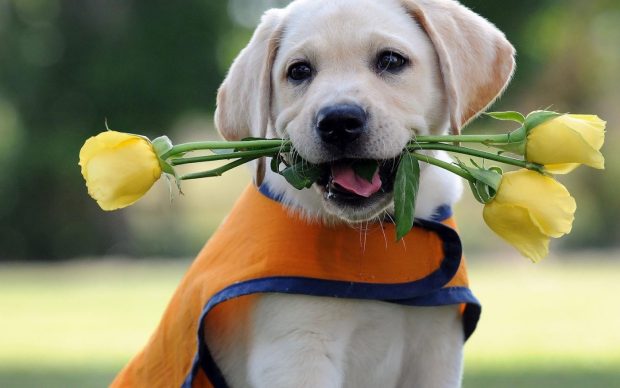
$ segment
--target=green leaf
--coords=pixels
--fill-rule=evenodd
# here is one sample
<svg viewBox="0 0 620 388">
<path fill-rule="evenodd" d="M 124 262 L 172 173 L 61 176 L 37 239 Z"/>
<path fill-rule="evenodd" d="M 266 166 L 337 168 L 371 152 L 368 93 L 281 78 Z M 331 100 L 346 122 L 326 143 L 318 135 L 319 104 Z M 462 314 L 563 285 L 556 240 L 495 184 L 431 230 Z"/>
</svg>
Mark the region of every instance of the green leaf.
<svg viewBox="0 0 620 388">
<path fill-rule="evenodd" d="M 470 186 L 470 188 L 474 197 L 478 202 L 482 204 L 486 204 L 487 203 L 482 197 L 479 192 L 479 190 L 475 183 L 471 181 L 468 181 Z"/>
<path fill-rule="evenodd" d="M 474 190 L 474 194 L 477 200 L 483 204 L 490 202 L 496 195 L 496 191 L 482 181 L 475 181 L 473 184 Z"/>
<path fill-rule="evenodd" d="M 522 124 L 524 123 L 526 118 L 520 113 L 515 111 L 508 111 L 504 112 L 488 112 L 484 114 L 495 119 L 505 121 L 513 121 Z"/>
<path fill-rule="evenodd" d="M 174 147 L 170 139 L 166 136 L 162 136 L 153 140 L 151 143 L 157 155 L 160 156 L 164 154 Z"/>
<path fill-rule="evenodd" d="M 176 184 L 177 188 L 180 193 L 182 193 L 181 186 L 181 180 L 178 175 L 173 166 L 166 161 L 159 159 L 159 163 L 163 173 L 168 177 L 174 180 Z"/>
<path fill-rule="evenodd" d="M 420 170 L 418 159 L 411 153 L 405 152 L 402 156 L 396 173 L 394 191 L 394 199 L 396 230 L 396 240 L 399 241 L 410 231 L 413 226 L 415 211 L 415 202 L 419 186 Z"/>
<path fill-rule="evenodd" d="M 379 167 L 377 161 L 373 160 L 358 160 L 353 163 L 352 168 L 356 175 L 371 183 L 372 183 L 373 178 Z"/>
<path fill-rule="evenodd" d="M 294 166 L 290 166 L 281 171 L 280 173 L 287 181 L 291 185 L 298 190 L 305 188 L 308 182 L 303 177 L 298 174 L 294 168 Z"/>
<path fill-rule="evenodd" d="M 151 142 L 154 149 L 158 157 L 159 164 L 163 173 L 167 174 L 175 178 L 177 182 L 177 187 L 179 184 L 178 177 L 174 168 L 168 161 L 161 158 L 161 155 L 163 155 L 173 148 L 173 144 L 167 136 L 162 136 L 155 139 Z"/>
<path fill-rule="evenodd" d="M 532 129 L 541 124 L 545 122 L 561 115 L 557 112 L 541 110 L 542 111 L 535 111 L 529 114 L 528 115 L 525 121 L 524 126 L 526 133 L 529 133 Z"/>
<path fill-rule="evenodd" d="M 176 173 L 172 165 L 167 162 L 160 159 L 159 162 L 162 172 L 174 176 L 176 176 Z"/>
<path fill-rule="evenodd" d="M 279 153 L 278 155 L 272 158 L 271 160 L 270 167 L 272 171 L 276 173 L 280 173 L 281 156 Z"/>
<path fill-rule="evenodd" d="M 479 181 L 492 188 L 496 191 L 499 187 L 502 175 L 493 170 L 479 169 L 469 169 L 470 174 Z"/>
<path fill-rule="evenodd" d="M 498 167 L 483 168 L 479 166 L 472 160 L 473 167 L 468 166 L 459 160 L 458 162 L 459 166 L 468 172 L 476 181 L 470 182 L 470 186 L 473 194 L 477 201 L 483 204 L 490 202 L 495 196 L 501 182 L 503 171 Z"/>
<path fill-rule="evenodd" d="M 457 162 L 459 166 L 465 170 L 477 180 L 482 182 L 487 185 L 491 186 L 493 189 L 497 190 L 499 186 L 503 172 L 501 168 L 494 166 L 487 168 L 481 166 L 472 159 L 470 159 L 470 163 L 474 166 L 472 167 L 467 165 L 457 158 Z"/>
<path fill-rule="evenodd" d="M 321 174 L 321 170 L 319 166 L 308 163 L 304 161 L 301 161 L 284 169 L 280 173 L 292 186 L 299 190 L 306 188 L 310 188 L 314 182 L 318 180 Z"/>
</svg>

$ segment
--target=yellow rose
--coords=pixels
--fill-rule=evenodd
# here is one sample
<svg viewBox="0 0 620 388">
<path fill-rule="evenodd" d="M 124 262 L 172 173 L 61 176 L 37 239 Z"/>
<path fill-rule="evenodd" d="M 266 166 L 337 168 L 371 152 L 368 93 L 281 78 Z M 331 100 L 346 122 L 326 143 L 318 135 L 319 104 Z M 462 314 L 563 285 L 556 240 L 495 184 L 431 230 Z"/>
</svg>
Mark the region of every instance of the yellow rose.
<svg viewBox="0 0 620 388">
<path fill-rule="evenodd" d="M 139 136 L 113 131 L 107 131 L 88 139 L 81 149 L 79 157 L 79 164 L 88 189 L 90 196 L 95 199 L 103 210 L 110 211 L 126 207 L 134 203 L 145 194 L 160 177 L 162 172 L 158 158 L 151 143 L 145 138 Z"/>
<path fill-rule="evenodd" d="M 600 151 L 604 141 L 606 122 L 595 115 L 582 115 L 564 114 L 544 122 L 531 129 L 527 136 L 525 159 L 528 161 L 544 165 L 547 172 L 558 174 L 564 174 L 573 170 L 581 164 L 584 164 L 597 169 L 604 169 L 604 158 Z"/>
<path fill-rule="evenodd" d="M 496 196 L 484 207 L 483 216 L 485 221 L 492 230 L 516 248 L 525 256 L 536 262 L 545 257 L 549 250 L 549 241 L 551 237 L 556 238 L 563 236 L 571 231 L 576 205 L 575 201 L 566 188 L 554 179 L 536 172 L 525 169 L 506 173 L 502 177 Z"/>
</svg>

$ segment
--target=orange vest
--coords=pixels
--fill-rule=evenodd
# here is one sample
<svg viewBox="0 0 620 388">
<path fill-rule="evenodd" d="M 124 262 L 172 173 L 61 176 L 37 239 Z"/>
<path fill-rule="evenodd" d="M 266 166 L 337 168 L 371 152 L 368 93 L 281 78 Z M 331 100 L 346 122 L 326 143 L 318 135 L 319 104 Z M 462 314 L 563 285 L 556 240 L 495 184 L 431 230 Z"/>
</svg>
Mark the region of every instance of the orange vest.
<svg viewBox="0 0 620 388">
<path fill-rule="evenodd" d="M 177 289 L 158 327 L 143 350 L 124 368 L 112 383 L 111 387 L 227 387 L 226 383 L 204 340 L 204 332 L 225 324 L 228 319 L 249 319 L 239 311 L 249 312 L 251 299 L 241 297 L 264 292 L 377 300 L 413 306 L 461 305 L 465 339 L 474 331 L 480 312 L 479 303 L 470 291 L 460 241 L 449 208 L 443 208 L 433 220 L 417 219 L 411 232 L 400 242 L 396 242 L 393 223 L 371 224 L 365 231 L 346 225 L 329 226 L 306 222 L 290 212 L 263 186 L 260 191 L 253 186 L 246 189 L 227 218 L 201 251 Z"/>
</svg>

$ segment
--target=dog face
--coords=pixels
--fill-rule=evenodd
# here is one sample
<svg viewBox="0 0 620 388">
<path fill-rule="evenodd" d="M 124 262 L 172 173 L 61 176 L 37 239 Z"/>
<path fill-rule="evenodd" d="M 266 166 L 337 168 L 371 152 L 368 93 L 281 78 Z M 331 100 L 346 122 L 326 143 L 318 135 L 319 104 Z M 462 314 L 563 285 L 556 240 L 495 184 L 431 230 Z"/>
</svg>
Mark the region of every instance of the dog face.
<svg viewBox="0 0 620 388">
<path fill-rule="evenodd" d="M 297 154 L 304 160 L 322 166 L 323 176 L 315 185 L 321 208 L 328 213 L 349 221 L 360 221 L 374 217 L 390 206 L 397 158 L 409 140 L 417 134 L 444 133 L 450 128 L 454 133 L 493 101 L 506 85 L 514 68 L 513 49 L 500 32 L 484 19 L 452 0 L 296 0 L 284 9 L 266 13 L 251 42 L 236 60 L 219 92 L 216 125 L 227 140 L 250 136 L 278 136 L 290 139 Z M 375 161 L 378 168 L 370 181 L 355 175 L 354 163 Z M 256 175 L 260 182 L 263 168 L 259 163 Z"/>
<path fill-rule="evenodd" d="M 378 2 L 359 7 L 353 0 L 327 3 L 315 2 L 291 8 L 290 21 L 282 38 L 272 71 L 273 92 L 272 115 L 276 132 L 281 137 L 290 138 L 298 154 L 307 161 L 323 166 L 323 176 L 316 186 L 322 195 L 325 209 L 329 212 L 354 221 L 372 216 L 386 208 L 391 201 L 396 159 L 415 132 L 424 134 L 447 127 L 448 115 L 435 52 L 429 38 L 401 7 Z M 351 165 L 358 160 L 375 160 L 380 167 L 373 183 L 356 178 Z M 303 13 L 315 15 L 311 18 L 303 17 Z"/>
<path fill-rule="evenodd" d="M 289 137 L 297 151 L 305 160 L 315 164 L 328 163 L 344 159 L 371 159 L 384 160 L 396 157 L 411 138 L 413 130 L 426 134 L 447 127 L 447 110 L 435 52 L 429 38 L 401 7 L 378 2 L 369 3 L 360 8 L 358 1 L 314 2 L 291 8 L 290 20 L 282 37 L 272 71 L 273 91 L 272 115 L 278 136 Z M 303 12 L 314 16 L 310 18 L 302 16 Z"/>
</svg>

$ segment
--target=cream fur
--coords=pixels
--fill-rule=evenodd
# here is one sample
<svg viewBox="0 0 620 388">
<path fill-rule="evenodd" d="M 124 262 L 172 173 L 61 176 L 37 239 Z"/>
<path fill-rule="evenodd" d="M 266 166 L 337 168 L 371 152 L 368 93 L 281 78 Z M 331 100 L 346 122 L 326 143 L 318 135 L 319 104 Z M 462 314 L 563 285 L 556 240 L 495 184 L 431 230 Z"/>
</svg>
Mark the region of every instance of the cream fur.
<svg viewBox="0 0 620 388">
<path fill-rule="evenodd" d="M 398 155 L 411 137 L 422 134 L 456 132 L 497 98 L 509 81 L 514 68 L 514 50 L 502 33 L 486 20 L 452 0 L 295 0 L 285 9 L 267 11 L 250 42 L 233 64 L 218 94 L 216 125 L 226 139 L 237 139 L 249 136 L 289 137 L 295 148 L 306 160 L 317 163 L 330 161 L 335 157 L 323 148 L 314 128 L 314 119 L 321 108 L 334 103 L 354 103 L 364 107 L 370 115 L 369 129 L 357 148 L 342 156 L 352 158 L 389 159 Z M 291 295 L 264 295 L 258 298 L 251 316 L 222 333 L 206 333 L 207 342 L 232 387 L 402 387 L 447 388 L 460 386 L 463 336 L 459 315 L 456 306 L 428 308 L 405 307 L 374 301 L 341 300 Z M 296 191 L 280 176 L 264 170 L 264 161 L 254 165 L 256 182 L 266 181 L 292 211 L 303 215 L 311 222 L 368 222 L 392 209 L 391 197 L 362 209 L 340 208 L 326 200 L 318 189 Z M 416 210 L 416 217 L 428 218 L 438 206 L 455 204 L 462 191 L 461 182 L 453 175 L 435 167 L 423 166 Z M 372 68 L 372 60 L 384 49 L 396 50 L 409 57 L 413 65 L 398 75 L 378 75 Z M 310 84 L 302 88 L 289 84 L 286 74 L 288 64 L 300 58 L 311 62 L 317 73 Z M 450 161 L 446 154 L 436 153 L 437 157 Z"/>
</svg>

